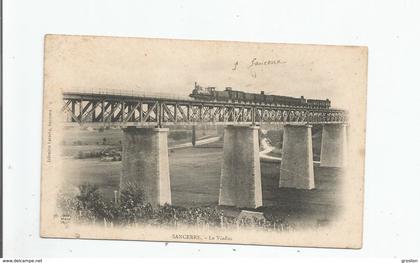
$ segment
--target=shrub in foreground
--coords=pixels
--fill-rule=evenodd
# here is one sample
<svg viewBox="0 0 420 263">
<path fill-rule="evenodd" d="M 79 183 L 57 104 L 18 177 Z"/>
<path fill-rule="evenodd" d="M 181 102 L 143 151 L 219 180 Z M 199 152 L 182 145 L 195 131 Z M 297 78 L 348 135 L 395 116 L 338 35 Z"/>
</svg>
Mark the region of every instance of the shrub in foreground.
<svg viewBox="0 0 420 263">
<path fill-rule="evenodd" d="M 113 224 L 126 225 L 139 223 L 153 225 L 192 225 L 222 227 L 257 227 L 266 229 L 271 228 L 285 230 L 291 227 L 284 218 L 278 218 L 271 214 L 266 215 L 266 219 L 252 219 L 254 218 L 238 219 L 224 216 L 223 211 L 217 207 L 194 207 L 188 208 L 175 206 L 167 204 L 153 208 L 149 203 L 145 203 L 144 195 L 140 188 L 134 184 L 126 185 L 119 195 L 118 200 L 110 201 L 106 201 L 100 193 L 97 186 L 88 184 L 79 186 L 77 195 L 59 194 L 59 208 L 65 214 L 70 215 L 73 219 L 83 222 L 96 222 L 101 221 L 112 222 Z"/>
</svg>

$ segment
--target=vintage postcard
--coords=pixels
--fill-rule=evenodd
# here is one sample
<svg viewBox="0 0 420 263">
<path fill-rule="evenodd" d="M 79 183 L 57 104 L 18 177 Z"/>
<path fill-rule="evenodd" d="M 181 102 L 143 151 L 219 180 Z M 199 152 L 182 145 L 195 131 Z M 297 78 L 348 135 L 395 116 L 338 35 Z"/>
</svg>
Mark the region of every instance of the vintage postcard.
<svg viewBox="0 0 420 263">
<path fill-rule="evenodd" d="M 47 35 L 45 39 L 41 209 L 41 237 L 141 240 L 350 248 L 362 248 L 366 98 L 367 78 L 367 47 L 157 39 L 85 36 Z"/>
</svg>

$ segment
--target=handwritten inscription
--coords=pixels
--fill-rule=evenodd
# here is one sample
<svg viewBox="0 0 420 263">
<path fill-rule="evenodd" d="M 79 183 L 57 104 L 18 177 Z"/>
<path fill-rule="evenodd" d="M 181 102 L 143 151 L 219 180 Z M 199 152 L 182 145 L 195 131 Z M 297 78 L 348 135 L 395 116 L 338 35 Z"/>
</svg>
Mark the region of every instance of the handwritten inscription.
<svg viewBox="0 0 420 263">
<path fill-rule="evenodd" d="M 257 58 L 253 58 L 247 67 L 249 69 L 254 67 L 263 66 L 267 66 L 281 64 L 285 64 L 286 62 L 286 61 L 279 59 L 278 59 L 258 60 Z M 233 71 L 237 70 L 239 66 L 239 61 L 235 61 L 233 65 L 232 70 Z"/>
<path fill-rule="evenodd" d="M 287 62 L 280 59 L 271 59 L 262 61 L 258 61 L 257 58 L 253 58 L 251 61 L 250 66 L 249 64 L 248 68 L 260 66 L 264 66 L 280 64 L 284 64 Z"/>
<path fill-rule="evenodd" d="M 258 67 L 265 66 L 270 66 L 275 65 L 288 63 L 286 61 L 279 59 L 274 59 L 258 60 L 258 59 L 254 57 L 246 67 L 250 72 L 251 76 L 254 78 L 256 78 L 256 72 L 254 69 Z M 240 66 L 239 65 L 239 61 L 235 61 L 232 68 L 232 71 L 236 71 Z"/>
</svg>

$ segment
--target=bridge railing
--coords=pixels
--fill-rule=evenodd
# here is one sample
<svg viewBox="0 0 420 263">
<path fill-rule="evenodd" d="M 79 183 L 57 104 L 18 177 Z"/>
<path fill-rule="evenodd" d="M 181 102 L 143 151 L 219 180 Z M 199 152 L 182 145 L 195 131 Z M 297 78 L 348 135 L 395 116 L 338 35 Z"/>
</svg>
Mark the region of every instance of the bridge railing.
<svg viewBox="0 0 420 263">
<path fill-rule="evenodd" d="M 112 91 L 106 89 L 89 91 L 85 89 L 80 94 L 74 91 L 70 94 L 64 94 L 64 101 L 63 110 L 67 115 L 66 120 L 70 122 L 85 123 L 100 123 L 105 124 L 114 123 L 146 125 L 189 124 L 203 123 L 224 124 L 229 124 L 292 123 L 334 123 L 347 121 L 347 113 L 343 110 L 296 107 L 222 102 L 214 102 L 202 101 L 178 99 L 173 95 L 171 99 L 166 95 L 149 92 L 135 92 L 116 90 Z"/>
<path fill-rule="evenodd" d="M 172 94 L 174 93 L 169 93 L 150 91 L 139 90 L 129 89 L 112 89 L 104 88 L 98 89 L 90 88 L 70 88 L 72 89 L 67 89 L 62 92 L 66 93 L 83 94 L 92 96 L 97 95 L 110 96 L 133 97 L 139 97 L 156 98 L 163 99 L 184 100 L 188 100 L 195 101 L 191 97 L 187 96 L 181 96 Z"/>
</svg>

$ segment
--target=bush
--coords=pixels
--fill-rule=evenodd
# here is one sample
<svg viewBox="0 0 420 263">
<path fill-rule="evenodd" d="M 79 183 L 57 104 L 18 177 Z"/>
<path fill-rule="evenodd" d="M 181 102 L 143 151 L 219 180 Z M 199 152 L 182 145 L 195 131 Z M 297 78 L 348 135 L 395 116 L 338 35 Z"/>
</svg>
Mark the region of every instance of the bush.
<svg viewBox="0 0 420 263">
<path fill-rule="evenodd" d="M 82 159 L 93 158 L 97 158 L 101 157 L 101 151 L 88 151 L 82 152 L 84 151 L 78 151 L 77 155 L 74 157 L 77 159 Z"/>
<path fill-rule="evenodd" d="M 133 183 L 127 183 L 121 191 L 120 196 L 120 201 L 122 206 L 126 207 L 131 209 L 144 203 L 144 194 L 142 190 L 137 184 Z"/>
<path fill-rule="evenodd" d="M 124 186 L 123 190 L 121 190 L 119 200 L 117 207 L 118 215 L 115 216 L 120 220 L 118 221 L 123 221 L 128 223 L 136 221 L 137 217 L 144 216 L 145 212 L 142 209 L 147 210 L 146 206 L 144 206 L 144 196 L 143 192 L 139 186 L 133 183 L 129 183 Z"/>
<path fill-rule="evenodd" d="M 267 229 L 279 229 L 283 230 L 290 229 L 290 226 L 285 219 L 274 214 L 270 211 L 264 211 L 265 219 L 245 218 L 247 219 L 238 219 L 230 217 L 225 217 L 222 210 L 215 206 L 186 208 L 167 204 L 153 208 L 150 203 L 145 203 L 144 193 L 138 185 L 134 184 L 126 184 L 120 194 L 117 202 L 113 201 L 106 201 L 100 193 L 95 185 L 86 184 L 79 186 L 77 195 L 64 194 L 60 192 L 59 197 L 59 207 L 64 214 L 70 215 L 77 220 L 82 221 L 98 221 L 105 220 L 115 224 L 126 225 L 136 223 L 140 223 L 152 225 L 206 225 L 215 227 L 219 227 L 223 224 L 224 227 L 233 227 L 237 226 L 246 227 L 257 227 Z"/>
<path fill-rule="evenodd" d="M 103 198 L 98 191 L 98 187 L 95 185 L 85 184 L 78 187 L 80 192 L 76 197 L 76 201 L 77 199 L 79 206 L 80 204 L 79 211 L 86 212 L 87 217 L 92 217 L 95 219 L 101 219 L 108 216 L 108 211 L 107 206 L 103 199 Z"/>
<path fill-rule="evenodd" d="M 98 191 L 98 187 L 90 184 L 86 184 L 78 187 L 78 194 L 74 196 L 60 192 L 58 198 L 58 207 L 62 210 L 64 214 L 69 215 L 78 220 L 87 221 L 102 219 L 108 217 L 108 212 L 109 210 L 106 203 L 104 202 L 102 197 Z"/>
</svg>

